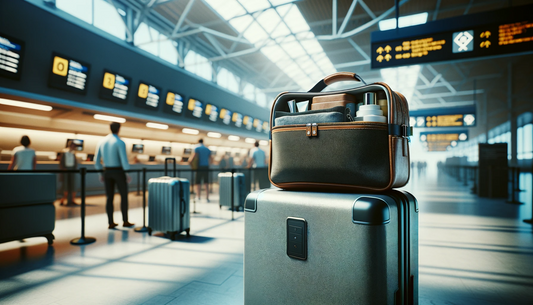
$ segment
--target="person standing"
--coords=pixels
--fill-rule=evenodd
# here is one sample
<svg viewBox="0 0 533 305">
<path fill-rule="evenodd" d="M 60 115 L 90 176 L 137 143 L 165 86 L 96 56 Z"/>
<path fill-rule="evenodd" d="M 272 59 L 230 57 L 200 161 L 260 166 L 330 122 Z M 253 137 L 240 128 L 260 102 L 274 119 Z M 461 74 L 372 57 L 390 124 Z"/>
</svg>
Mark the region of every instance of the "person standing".
<svg viewBox="0 0 533 305">
<path fill-rule="evenodd" d="M 254 145 L 255 147 L 250 150 L 249 157 L 249 167 L 254 168 L 252 183 L 252 189 L 255 189 L 256 185 L 260 185 L 260 180 L 261 174 L 267 164 L 265 152 L 259 148 L 259 143 L 257 140 Z M 257 190 L 261 187 L 257 186 Z M 256 169 L 260 167 L 262 169 Z"/>
<path fill-rule="evenodd" d="M 201 188 L 202 180 L 206 187 L 206 199 L 209 203 L 209 166 L 212 162 L 211 152 L 203 143 L 203 139 L 199 139 L 199 144 L 195 149 L 192 157 L 189 162 L 189 166 L 195 163 L 193 162 L 198 162 L 198 169 L 196 173 L 196 177 L 195 182 L 197 185 L 197 196 L 199 200 L 201 196 Z"/>
<path fill-rule="evenodd" d="M 105 186 L 107 200 L 106 201 L 106 211 L 108 216 L 109 230 L 114 228 L 119 225 L 114 223 L 113 216 L 114 209 L 113 204 L 114 193 L 116 184 L 121 197 L 121 208 L 124 227 L 131 227 L 135 224 L 128 222 L 128 184 L 132 178 L 124 172 L 130 169 L 127 157 L 125 143 L 120 139 L 118 135 L 120 128 L 120 123 L 114 122 L 110 124 L 111 133 L 98 143 L 95 155 L 95 169 L 102 169 L 101 159 L 103 159 L 104 174 L 100 176 L 100 181 L 104 182 Z"/>
<path fill-rule="evenodd" d="M 12 152 L 12 157 L 9 165 L 8 166 L 8 170 L 36 170 L 36 157 L 35 150 L 29 147 L 31 142 L 28 136 L 25 135 L 21 137 L 20 142 L 22 146 L 15 147 Z"/>
<path fill-rule="evenodd" d="M 74 189 L 75 183 L 75 173 L 62 173 L 61 177 L 62 183 L 63 196 L 60 201 L 60 205 L 64 204 L 65 198 L 67 201 L 67 206 L 74 206 L 78 205 L 74 201 L 75 193 Z M 70 139 L 69 143 L 68 148 L 61 156 L 59 165 L 60 169 L 65 170 L 75 170 L 77 167 L 77 161 L 74 152 L 77 147 L 74 141 Z"/>
</svg>

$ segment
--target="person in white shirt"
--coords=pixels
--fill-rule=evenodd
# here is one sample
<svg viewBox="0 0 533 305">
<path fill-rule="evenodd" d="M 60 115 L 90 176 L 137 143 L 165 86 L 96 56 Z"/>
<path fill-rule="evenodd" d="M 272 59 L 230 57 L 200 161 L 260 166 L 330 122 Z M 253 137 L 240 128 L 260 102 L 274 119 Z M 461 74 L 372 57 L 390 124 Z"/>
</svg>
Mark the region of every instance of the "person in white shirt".
<svg viewBox="0 0 533 305">
<path fill-rule="evenodd" d="M 128 184 L 131 180 L 130 176 L 124 172 L 130 169 L 127 157 L 125 143 L 120 139 L 118 135 L 120 128 L 120 123 L 112 122 L 110 126 L 112 133 L 101 140 L 97 147 L 94 160 L 96 169 L 102 169 L 101 159 L 103 162 L 104 176 L 100 175 L 100 180 L 105 183 L 106 195 L 106 211 L 108 216 L 109 230 L 114 228 L 119 225 L 113 222 L 113 213 L 114 212 L 113 203 L 114 194 L 116 185 L 119 191 L 121 198 L 121 208 L 124 227 L 131 227 L 135 224 L 128 222 Z"/>
<path fill-rule="evenodd" d="M 8 170 L 35 170 L 36 166 L 35 150 L 28 147 L 32 143 L 27 135 L 22 136 L 20 143 L 23 145 L 21 146 L 15 147 L 12 152 L 12 158 L 8 167 Z"/>
<path fill-rule="evenodd" d="M 78 204 L 74 202 L 75 192 L 75 181 L 76 173 L 62 173 L 61 176 L 63 195 L 60 201 L 60 205 L 63 205 L 65 200 L 67 200 L 67 206 L 75 206 Z M 60 169 L 65 170 L 73 170 L 77 168 L 77 161 L 74 152 L 77 147 L 74 140 L 70 140 L 68 146 L 67 150 L 62 153 L 59 165 Z"/>
<path fill-rule="evenodd" d="M 259 143 L 257 140 L 254 145 L 255 147 L 250 150 L 249 157 L 249 167 L 256 168 L 265 168 L 267 163 L 266 156 L 265 152 L 263 150 L 259 148 Z M 259 185 L 260 178 L 260 174 L 261 173 L 256 170 L 254 170 L 253 174 L 252 185 L 252 189 L 255 189 L 256 185 L 256 184 Z M 256 187 L 259 189 L 259 186 Z"/>
</svg>

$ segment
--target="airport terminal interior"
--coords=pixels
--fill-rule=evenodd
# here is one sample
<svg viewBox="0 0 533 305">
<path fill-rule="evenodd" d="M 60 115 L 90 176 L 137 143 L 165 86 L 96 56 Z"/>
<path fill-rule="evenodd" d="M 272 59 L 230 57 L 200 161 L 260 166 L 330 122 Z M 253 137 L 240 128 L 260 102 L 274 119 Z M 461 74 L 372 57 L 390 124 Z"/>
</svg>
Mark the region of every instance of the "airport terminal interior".
<svg viewBox="0 0 533 305">
<path fill-rule="evenodd" d="M 5 0 L 0 2 L 0 304 L 533 304 L 533 0 Z M 342 229 L 343 217 L 335 217 L 341 198 L 353 198 L 344 212 L 352 231 Z M 301 210 L 278 219 L 270 214 L 296 210 Z M 120 142 L 111 135 L 118 122 Z M 386 207 L 378 213 L 376 200 Z"/>
</svg>

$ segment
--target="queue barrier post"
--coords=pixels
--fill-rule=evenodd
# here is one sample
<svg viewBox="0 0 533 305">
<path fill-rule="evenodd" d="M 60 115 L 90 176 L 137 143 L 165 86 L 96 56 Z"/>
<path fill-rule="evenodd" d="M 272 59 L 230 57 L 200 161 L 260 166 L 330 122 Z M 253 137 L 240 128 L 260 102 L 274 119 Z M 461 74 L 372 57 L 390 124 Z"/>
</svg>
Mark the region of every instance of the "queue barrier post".
<svg viewBox="0 0 533 305">
<path fill-rule="evenodd" d="M 73 245 L 84 245 L 92 243 L 96 241 L 96 239 L 92 237 L 86 237 L 85 234 L 85 211 L 86 205 L 85 201 L 86 197 L 85 190 L 86 170 L 88 170 L 84 167 L 82 167 L 81 169 L 80 167 L 81 183 L 81 237 L 72 240 L 69 242 Z"/>
<path fill-rule="evenodd" d="M 522 204 L 522 202 L 516 200 L 516 198 L 515 194 L 518 188 L 519 191 L 519 189 L 516 185 L 517 181 L 516 172 L 517 167 L 510 167 L 511 173 L 511 190 L 510 188 L 511 196 L 511 200 L 506 201 L 506 203 L 515 204 Z"/>
<path fill-rule="evenodd" d="M 148 232 L 149 230 L 147 226 L 146 228 L 146 169 L 147 168 L 143 167 L 142 172 L 143 180 L 142 178 L 143 186 L 143 190 L 142 194 L 143 200 L 143 225 L 142 227 L 138 227 L 133 230 L 136 232 L 142 233 L 144 232 Z"/>
<path fill-rule="evenodd" d="M 140 196 L 141 195 L 140 192 L 140 171 L 138 170 L 136 171 L 137 181 L 137 191 L 136 196 Z"/>
<path fill-rule="evenodd" d="M 234 176 L 235 170 L 236 169 L 232 168 L 231 173 L 231 206 L 232 216 L 232 220 L 234 220 Z"/>
</svg>

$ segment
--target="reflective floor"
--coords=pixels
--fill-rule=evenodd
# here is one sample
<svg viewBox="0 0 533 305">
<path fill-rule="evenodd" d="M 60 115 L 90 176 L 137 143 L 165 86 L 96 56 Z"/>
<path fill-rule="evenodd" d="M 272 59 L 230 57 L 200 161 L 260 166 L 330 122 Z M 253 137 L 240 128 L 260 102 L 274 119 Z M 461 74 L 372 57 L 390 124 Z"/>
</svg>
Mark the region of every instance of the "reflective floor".
<svg viewBox="0 0 533 305">
<path fill-rule="evenodd" d="M 15 242 L 0 244 L 0 304 L 243 304 L 243 238 L 244 218 L 242 212 L 235 213 L 235 220 L 231 221 L 231 210 L 219 209 L 217 195 L 212 195 L 210 204 L 204 201 L 197 202 L 196 209 L 200 214 L 191 214 L 191 238 L 182 237 L 175 241 L 170 241 L 159 234 L 151 237 L 144 233 L 137 233 L 130 229 L 107 230 L 107 216 L 103 212 L 103 197 L 90 197 L 86 202 L 94 204 L 91 214 L 87 218 L 87 235 L 97 237 L 97 242 L 87 246 L 71 246 L 68 241 L 80 235 L 80 220 L 76 215 L 76 208 L 58 207 L 54 247 L 47 247 L 45 238 L 32 238 L 23 243 Z M 419 199 L 420 208 L 420 304 L 531 304 L 533 297 L 533 232 L 531 226 L 522 222 L 522 218 L 531 218 L 531 187 L 519 196 L 524 205 L 506 204 L 504 199 L 480 199 L 470 193 L 470 187 L 447 176 L 429 172 L 414 175 L 407 189 Z M 140 224 L 142 220 L 141 200 L 133 192 L 130 196 L 130 221 Z M 523 189 L 531 182 L 531 175 L 525 175 Z M 120 213 L 115 212 L 115 220 L 121 220 Z"/>
</svg>

